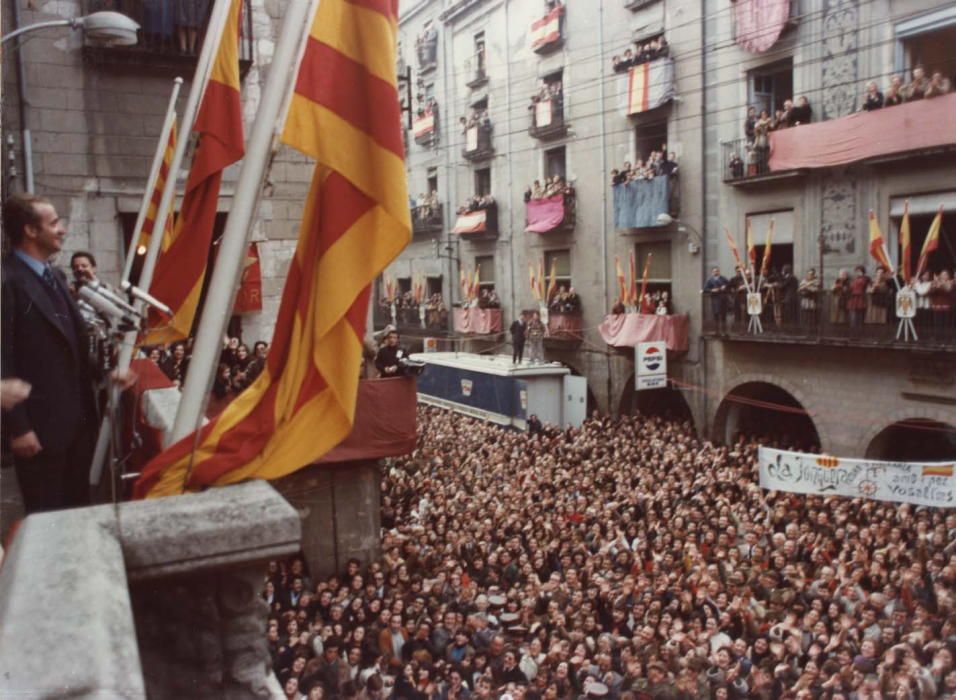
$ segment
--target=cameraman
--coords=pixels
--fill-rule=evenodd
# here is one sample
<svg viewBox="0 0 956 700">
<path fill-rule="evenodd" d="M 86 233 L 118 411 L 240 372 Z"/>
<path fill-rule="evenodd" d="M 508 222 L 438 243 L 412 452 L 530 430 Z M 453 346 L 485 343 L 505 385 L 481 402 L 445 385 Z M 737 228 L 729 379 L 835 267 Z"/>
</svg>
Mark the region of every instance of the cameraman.
<svg viewBox="0 0 956 700">
<path fill-rule="evenodd" d="M 381 378 L 385 378 L 405 376 L 406 372 L 405 367 L 407 360 L 407 352 L 399 346 L 399 337 L 397 331 L 391 329 L 386 335 L 383 345 L 379 349 L 375 358 L 375 365 Z"/>
</svg>

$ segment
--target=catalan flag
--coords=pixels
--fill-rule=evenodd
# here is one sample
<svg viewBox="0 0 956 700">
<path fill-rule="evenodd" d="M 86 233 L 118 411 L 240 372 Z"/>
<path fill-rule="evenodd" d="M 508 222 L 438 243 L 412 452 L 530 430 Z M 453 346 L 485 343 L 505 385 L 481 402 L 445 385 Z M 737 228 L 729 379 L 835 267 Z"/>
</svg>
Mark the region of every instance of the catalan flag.
<svg viewBox="0 0 956 700">
<path fill-rule="evenodd" d="M 648 253 L 643 272 L 641 288 L 639 299 L 639 311 L 643 312 L 647 298 L 646 293 L 648 284 L 650 263 L 651 265 L 652 254 Z"/>
<path fill-rule="evenodd" d="M 619 292 L 618 301 L 623 304 L 628 302 L 627 285 L 624 272 L 622 268 L 620 258 L 615 255 L 616 278 L 617 277 Z"/>
<path fill-rule="evenodd" d="M 411 240 L 411 233 L 395 67 L 397 4 L 394 0 L 322 0 L 310 23 L 310 30 L 282 139 L 317 161 L 266 367 L 254 383 L 196 435 L 189 435 L 147 466 L 137 486 L 137 495 L 160 496 L 213 484 L 222 485 L 252 478 L 275 479 L 312 463 L 345 438 L 353 424 L 367 308 L 372 282 Z"/>
<path fill-rule="evenodd" d="M 775 220 L 771 219 L 768 229 L 761 264 L 761 268 L 760 273 L 762 277 L 766 279 L 769 275 L 770 271 L 770 265 L 772 257 L 772 244 L 775 225 Z"/>
<path fill-rule="evenodd" d="M 155 181 L 146 215 L 136 238 L 136 246 L 138 254 L 144 254 L 149 245 L 159 205 L 165 186 L 176 145 L 177 135 L 177 125 L 174 117 L 170 131 L 162 162 Z M 168 216 L 165 224 L 161 252 L 166 252 L 172 240 L 173 230 L 173 216 Z"/>
<path fill-rule="evenodd" d="M 941 204 L 937 213 L 932 222 L 923 245 L 918 263 L 916 276 L 919 278 L 923 271 L 927 268 L 930 254 L 938 248 L 943 214 L 943 207 Z"/>
<path fill-rule="evenodd" d="M 545 300 L 550 303 L 557 291 L 557 286 L 556 275 L 557 271 L 556 264 L 556 258 L 553 258 L 551 263 L 549 279 Z"/>
<path fill-rule="evenodd" d="M 954 465 L 950 464 L 936 464 L 934 465 L 927 465 L 922 467 L 922 476 L 925 477 L 935 476 L 948 477 L 952 477 L 954 472 Z"/>
<path fill-rule="evenodd" d="M 629 259 L 629 281 L 627 297 L 627 304 L 632 306 L 636 304 L 638 299 L 636 272 L 636 254 L 634 250 L 631 249 Z"/>
<path fill-rule="evenodd" d="M 529 263 L 529 280 L 532 296 L 536 301 L 540 301 L 540 297 L 538 293 L 538 284 L 536 274 L 535 267 L 533 263 Z"/>
<path fill-rule="evenodd" d="M 233 0 L 193 129 L 198 135 L 198 142 L 188 178 L 180 212 L 169 240 L 157 262 L 149 292 L 173 310 L 172 319 L 165 319 L 151 313 L 145 340 L 147 344 L 162 343 L 184 338 L 191 332 L 206 274 L 207 263 L 216 217 L 222 174 L 225 168 L 241 159 L 244 153 L 244 143 L 240 97 L 239 56 L 239 39 L 241 24 L 242 0 Z"/>
<path fill-rule="evenodd" d="M 730 248 L 735 261 L 736 266 L 742 270 L 745 269 L 740 256 L 738 248 L 731 233 L 728 228 L 725 227 L 725 236 Z"/>
<path fill-rule="evenodd" d="M 904 211 L 900 228 L 901 266 L 902 275 L 905 284 L 910 284 L 913 278 L 912 271 L 912 253 L 911 234 L 909 212 L 909 200 L 904 201 Z"/>
<path fill-rule="evenodd" d="M 752 225 L 750 218 L 748 216 L 746 223 L 745 239 L 747 254 L 751 267 L 755 266 L 757 261 L 756 250 L 753 238 Z"/>
<path fill-rule="evenodd" d="M 888 258 L 883 237 L 875 213 L 870 209 L 869 216 L 869 248 L 871 256 L 882 266 L 889 272 L 893 272 L 893 267 Z"/>
</svg>

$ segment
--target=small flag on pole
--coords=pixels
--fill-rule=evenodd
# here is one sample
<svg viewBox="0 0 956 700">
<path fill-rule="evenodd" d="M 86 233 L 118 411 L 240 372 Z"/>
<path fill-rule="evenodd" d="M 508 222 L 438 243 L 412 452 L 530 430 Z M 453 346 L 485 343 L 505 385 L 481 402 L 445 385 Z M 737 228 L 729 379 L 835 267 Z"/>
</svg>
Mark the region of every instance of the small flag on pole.
<svg viewBox="0 0 956 700">
<path fill-rule="evenodd" d="M 929 258 L 930 254 L 938 249 L 943 213 L 943 205 L 940 205 L 937 213 L 932 222 L 923 245 L 917 267 L 917 279 L 928 266 Z"/>
<path fill-rule="evenodd" d="M 137 254 L 142 255 L 146 253 L 155 224 L 156 215 L 168 175 L 176 145 L 177 135 L 177 126 L 174 116 L 163 158 L 150 199 L 150 203 L 143 223 L 136 239 Z M 173 218 L 170 214 L 166 220 L 161 253 L 167 250 L 172 239 L 173 227 Z"/>
<path fill-rule="evenodd" d="M 885 243 L 878 221 L 874 212 L 870 209 L 869 216 L 869 250 L 872 257 L 889 272 L 893 272 L 893 267 L 888 258 L 886 251 Z"/>
</svg>

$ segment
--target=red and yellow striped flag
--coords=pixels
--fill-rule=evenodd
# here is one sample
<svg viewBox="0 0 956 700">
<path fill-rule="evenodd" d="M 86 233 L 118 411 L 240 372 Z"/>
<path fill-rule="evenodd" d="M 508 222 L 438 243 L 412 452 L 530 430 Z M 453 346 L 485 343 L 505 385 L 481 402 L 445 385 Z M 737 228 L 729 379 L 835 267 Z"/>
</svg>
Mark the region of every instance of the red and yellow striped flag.
<svg viewBox="0 0 956 700">
<path fill-rule="evenodd" d="M 158 261 L 149 292 L 173 310 L 173 318 L 167 319 L 151 312 L 149 327 L 145 336 L 145 344 L 163 343 L 187 337 L 192 328 L 204 282 L 217 211 L 217 205 L 223 169 L 243 158 L 244 142 L 240 99 L 239 40 L 243 0 L 233 0 L 193 129 L 199 135 L 179 215 L 176 220 L 170 239 Z"/>
<path fill-rule="evenodd" d="M 370 285 L 411 240 L 411 233 L 395 67 L 397 4 L 394 0 L 322 0 L 310 25 L 310 34 L 299 71 L 283 140 L 317 161 L 266 367 L 254 383 L 196 436 L 189 435 L 147 466 L 137 486 L 138 495 L 161 496 L 212 484 L 223 485 L 252 478 L 275 479 L 314 462 L 348 435 L 353 424 Z"/>
<path fill-rule="evenodd" d="M 627 304 L 633 306 L 637 304 L 638 299 L 636 269 L 636 254 L 634 250 L 631 250 L 629 258 L 629 281 L 627 299 Z"/>
<path fill-rule="evenodd" d="M 538 287 L 538 301 L 545 301 L 546 279 L 543 258 L 539 259 L 537 279 Z"/>
<path fill-rule="evenodd" d="M 943 214 L 943 206 L 941 204 L 937 213 L 932 222 L 923 245 L 917 267 L 916 277 L 919 278 L 923 271 L 927 268 L 930 254 L 938 248 Z"/>
<path fill-rule="evenodd" d="M 177 135 L 177 124 L 174 116 L 163 158 L 151 196 L 148 209 L 140 230 L 136 238 L 136 248 L 139 255 L 145 254 L 151 238 L 159 205 L 166 182 L 176 145 Z M 173 216 L 171 215 L 166 218 L 161 253 L 167 250 L 172 240 L 173 230 Z"/>
<path fill-rule="evenodd" d="M 889 272 L 893 272 L 893 267 L 887 256 L 883 237 L 880 229 L 879 224 L 874 212 L 870 209 L 869 216 L 869 250 L 872 257 Z"/>
<path fill-rule="evenodd" d="M 649 276 L 649 270 L 652 257 L 652 253 L 648 253 L 643 272 L 642 281 L 639 299 L 639 312 L 643 313 L 643 310 L 645 306 L 647 289 Z"/>
<path fill-rule="evenodd" d="M 538 286 L 534 264 L 529 262 L 529 279 L 532 296 L 535 301 L 540 301 L 540 298 L 538 294 Z"/>
<path fill-rule="evenodd" d="M 615 256 L 616 275 L 618 283 L 619 291 L 618 302 L 622 304 L 627 303 L 627 285 L 625 275 L 621 265 L 620 257 Z"/>
<path fill-rule="evenodd" d="M 557 270 L 556 265 L 556 258 L 552 258 L 549 279 L 545 300 L 549 303 L 557 291 L 557 287 L 556 274 Z"/>
<path fill-rule="evenodd" d="M 731 233 L 727 227 L 725 227 L 725 236 L 727 240 L 734 258 L 736 266 L 742 270 L 745 269 L 740 256 L 738 248 Z"/>
<path fill-rule="evenodd" d="M 775 220 L 771 219 L 768 229 L 762 258 L 760 274 L 764 279 L 768 278 L 770 271 L 770 265 L 772 257 L 772 244 L 775 225 Z M 756 284 L 757 280 L 754 280 L 754 284 Z"/>
<path fill-rule="evenodd" d="M 748 259 L 752 268 L 755 266 L 757 261 L 756 250 L 753 238 L 752 225 L 750 217 L 748 217 L 746 222 L 745 239 Z"/>
<path fill-rule="evenodd" d="M 901 270 L 903 278 L 905 284 L 910 284 L 913 278 L 912 273 L 912 253 L 911 234 L 909 212 L 909 201 L 905 199 L 904 206 L 904 211 L 901 223 L 900 230 L 901 260 Z"/>
</svg>

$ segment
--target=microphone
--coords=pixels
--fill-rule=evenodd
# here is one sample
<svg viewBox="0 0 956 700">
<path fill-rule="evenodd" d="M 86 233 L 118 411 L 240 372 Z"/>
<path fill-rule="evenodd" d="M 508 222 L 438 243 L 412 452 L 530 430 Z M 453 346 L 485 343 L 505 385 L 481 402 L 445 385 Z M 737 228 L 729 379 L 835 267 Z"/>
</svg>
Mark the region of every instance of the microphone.
<svg viewBox="0 0 956 700">
<path fill-rule="evenodd" d="M 114 323 L 119 327 L 127 326 L 131 329 L 136 328 L 138 324 L 138 316 L 134 309 L 132 314 L 113 302 L 110 298 L 100 293 L 98 289 L 92 285 L 87 284 L 80 287 L 78 291 L 79 298 L 107 319 Z"/>
<path fill-rule="evenodd" d="M 128 301 L 98 280 L 91 280 L 86 282 L 83 286 L 92 288 L 96 294 L 102 297 L 120 309 L 126 314 L 131 316 L 137 318 L 142 316 L 136 308 L 131 305 Z"/>
<path fill-rule="evenodd" d="M 172 309 L 151 295 L 146 291 L 133 285 L 128 281 L 123 281 L 121 285 L 122 290 L 126 292 L 136 299 L 141 301 L 152 307 L 161 314 L 169 317 L 173 317 Z"/>
</svg>

